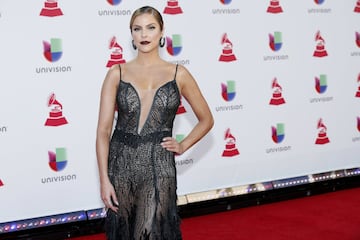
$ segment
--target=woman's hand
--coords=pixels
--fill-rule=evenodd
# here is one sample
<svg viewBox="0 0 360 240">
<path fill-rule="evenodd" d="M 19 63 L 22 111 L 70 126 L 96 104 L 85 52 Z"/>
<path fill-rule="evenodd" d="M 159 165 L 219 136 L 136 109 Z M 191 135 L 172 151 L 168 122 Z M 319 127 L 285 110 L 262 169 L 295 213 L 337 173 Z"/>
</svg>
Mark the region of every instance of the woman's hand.
<svg viewBox="0 0 360 240">
<path fill-rule="evenodd" d="M 161 146 L 167 150 L 175 153 L 180 155 L 184 152 L 183 151 L 181 144 L 177 142 L 175 138 L 169 137 L 165 137 L 161 143 Z"/>
<path fill-rule="evenodd" d="M 118 210 L 118 205 L 119 205 L 114 188 L 110 181 L 106 181 L 106 182 L 101 184 L 101 197 L 107 209 L 109 208 L 115 212 L 119 211 Z"/>
</svg>

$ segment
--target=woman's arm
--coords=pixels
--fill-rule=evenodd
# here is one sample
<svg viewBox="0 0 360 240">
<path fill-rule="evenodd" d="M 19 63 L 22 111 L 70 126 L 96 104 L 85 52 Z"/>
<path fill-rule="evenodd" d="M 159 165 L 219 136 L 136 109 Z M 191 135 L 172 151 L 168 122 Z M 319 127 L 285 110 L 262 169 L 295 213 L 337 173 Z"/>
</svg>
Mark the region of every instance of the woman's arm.
<svg viewBox="0 0 360 240">
<path fill-rule="evenodd" d="M 167 150 L 175 152 L 179 154 L 183 153 L 190 148 L 208 133 L 213 126 L 214 120 L 208 105 L 205 99 L 202 94 L 200 89 L 194 78 L 186 68 L 180 65 L 179 66 L 177 77 L 177 81 L 181 94 L 187 101 L 190 105 L 194 113 L 198 120 L 198 122 L 191 131 L 180 143 L 176 143 L 173 138 L 165 138 L 162 144 Z"/>
<path fill-rule="evenodd" d="M 101 188 L 101 197 L 106 207 L 116 211 L 117 209 L 112 203 L 118 204 L 114 189 L 110 182 L 108 175 L 108 162 L 109 144 L 112 131 L 115 109 L 116 92 L 120 78 L 119 70 L 117 65 L 110 68 L 104 80 L 101 91 L 100 102 L 97 131 L 96 138 L 96 152 L 99 171 L 100 182 Z"/>
</svg>

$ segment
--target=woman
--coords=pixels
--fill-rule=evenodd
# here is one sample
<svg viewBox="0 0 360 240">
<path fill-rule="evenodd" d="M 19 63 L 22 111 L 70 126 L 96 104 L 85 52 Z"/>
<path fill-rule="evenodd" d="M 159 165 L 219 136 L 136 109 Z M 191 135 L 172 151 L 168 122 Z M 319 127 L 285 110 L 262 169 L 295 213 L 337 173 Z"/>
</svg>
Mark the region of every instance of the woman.
<svg viewBox="0 0 360 240">
<path fill-rule="evenodd" d="M 160 58 L 159 47 L 164 46 L 163 27 L 163 20 L 161 14 L 154 8 L 147 5 L 134 11 L 130 23 L 130 29 L 133 40 L 133 47 L 138 50 L 136 58 L 124 64 L 111 66 L 104 80 L 101 92 L 100 107 L 97 132 L 96 146 L 101 188 L 101 197 L 108 210 L 106 220 L 106 232 L 108 239 L 164 239 L 168 240 L 181 239 L 180 226 L 176 202 L 176 172 L 174 155 L 183 153 L 191 147 L 209 132 L 213 125 L 213 118 L 208 106 L 195 80 L 185 67 L 167 62 Z M 179 105 L 181 95 L 187 100 L 196 116 L 198 121 L 190 133 L 181 142 L 177 142 L 172 136 L 173 122 Z M 117 106 L 118 115 L 114 132 L 112 133 L 115 106 Z"/>
</svg>

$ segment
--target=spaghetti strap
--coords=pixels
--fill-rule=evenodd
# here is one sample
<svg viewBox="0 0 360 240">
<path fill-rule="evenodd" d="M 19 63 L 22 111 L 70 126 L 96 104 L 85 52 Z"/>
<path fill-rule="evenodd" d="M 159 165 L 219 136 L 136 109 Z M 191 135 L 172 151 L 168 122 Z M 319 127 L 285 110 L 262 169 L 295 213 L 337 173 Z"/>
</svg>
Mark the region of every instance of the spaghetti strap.
<svg viewBox="0 0 360 240">
<path fill-rule="evenodd" d="M 118 64 L 120 73 L 120 79 L 118 80 L 121 80 L 122 79 L 122 75 L 121 66 L 122 65 Z"/>
<path fill-rule="evenodd" d="M 174 80 L 176 80 L 176 77 L 178 68 L 178 64 L 176 64 L 176 68 L 174 76 Z"/>
</svg>

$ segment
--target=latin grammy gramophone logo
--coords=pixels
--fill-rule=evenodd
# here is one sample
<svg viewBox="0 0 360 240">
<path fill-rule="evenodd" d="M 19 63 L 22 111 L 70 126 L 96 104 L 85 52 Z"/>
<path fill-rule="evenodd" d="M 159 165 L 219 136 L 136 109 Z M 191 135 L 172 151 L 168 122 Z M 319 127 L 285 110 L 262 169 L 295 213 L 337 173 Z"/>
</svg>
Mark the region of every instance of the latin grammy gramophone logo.
<svg viewBox="0 0 360 240">
<path fill-rule="evenodd" d="M 328 56 L 328 54 L 325 48 L 325 41 L 320 32 L 321 31 L 317 31 L 316 35 L 315 36 L 316 48 L 313 54 L 314 57 L 319 57 L 319 58 Z"/>
<path fill-rule="evenodd" d="M 272 98 L 270 100 L 269 104 L 272 105 L 280 105 L 285 104 L 285 100 L 282 95 L 282 88 L 280 84 L 278 83 L 277 78 L 274 78 L 271 86 L 273 91 Z"/>
<path fill-rule="evenodd" d="M 233 53 L 233 45 L 229 38 L 228 39 L 227 33 L 224 33 L 221 40 L 222 47 L 223 45 L 222 53 L 219 58 L 219 61 L 224 62 L 229 62 L 237 60 L 235 55 Z"/>
<path fill-rule="evenodd" d="M 62 105 L 56 98 L 55 94 L 53 93 L 51 93 L 48 99 L 47 105 L 50 109 L 49 115 L 47 119 L 46 118 L 45 126 L 59 126 L 64 125 L 69 123 L 63 115 L 63 109 Z"/>
<path fill-rule="evenodd" d="M 225 149 L 222 154 L 223 157 L 232 157 L 240 154 L 236 146 L 236 139 L 231 133 L 229 128 L 228 128 L 225 133 L 224 139 L 226 142 Z"/>
<path fill-rule="evenodd" d="M 62 11 L 58 6 L 57 0 L 46 0 L 44 3 L 44 7 L 42 9 L 40 13 L 40 16 L 52 17 L 61 16 L 63 15 Z"/>
<path fill-rule="evenodd" d="M 282 7 L 280 5 L 279 0 L 271 0 L 269 5 L 267 9 L 267 12 L 270 13 L 275 14 L 282 13 L 283 11 Z"/>
<path fill-rule="evenodd" d="M 356 97 L 360 98 L 360 73 L 359 73 L 357 81 L 358 85 L 358 89 L 355 95 L 355 97 Z"/>
<path fill-rule="evenodd" d="M 180 6 L 179 5 L 177 0 L 170 0 L 168 1 L 167 2 L 167 6 L 164 8 L 163 13 L 166 14 L 174 15 L 178 14 L 182 14 L 183 12 Z"/>
<path fill-rule="evenodd" d="M 325 124 L 324 124 L 322 119 L 320 118 L 317 125 L 318 133 L 318 135 L 316 139 L 315 144 L 320 145 L 326 144 L 330 142 L 329 138 L 327 136 L 327 128 Z"/>
<path fill-rule="evenodd" d="M 354 12 L 359 13 L 360 13 L 360 0 L 358 0 L 356 3 L 356 5 L 354 9 Z"/>
<path fill-rule="evenodd" d="M 110 58 L 107 63 L 106 67 L 110 67 L 115 64 L 121 64 L 126 62 L 125 58 L 124 60 L 123 57 L 123 49 L 118 43 L 115 36 L 114 36 L 110 39 L 108 47 L 111 51 L 112 50 L 110 57 Z"/>
</svg>

